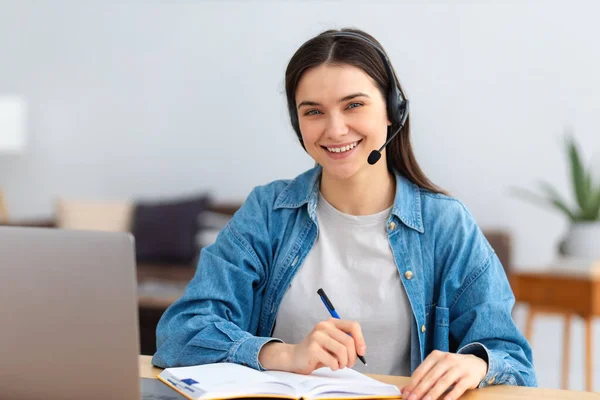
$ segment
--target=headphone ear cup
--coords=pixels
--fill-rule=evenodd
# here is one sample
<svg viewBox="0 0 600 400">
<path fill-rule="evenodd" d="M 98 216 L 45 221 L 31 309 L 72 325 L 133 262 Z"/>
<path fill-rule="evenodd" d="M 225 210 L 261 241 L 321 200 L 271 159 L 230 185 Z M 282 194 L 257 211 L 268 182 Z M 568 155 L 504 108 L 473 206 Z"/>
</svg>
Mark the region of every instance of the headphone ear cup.
<svg viewBox="0 0 600 400">
<path fill-rule="evenodd" d="M 404 104 L 404 99 L 399 90 L 394 84 L 388 95 L 388 117 L 393 125 L 398 125 L 401 123 L 404 111 L 405 111 Z"/>
</svg>

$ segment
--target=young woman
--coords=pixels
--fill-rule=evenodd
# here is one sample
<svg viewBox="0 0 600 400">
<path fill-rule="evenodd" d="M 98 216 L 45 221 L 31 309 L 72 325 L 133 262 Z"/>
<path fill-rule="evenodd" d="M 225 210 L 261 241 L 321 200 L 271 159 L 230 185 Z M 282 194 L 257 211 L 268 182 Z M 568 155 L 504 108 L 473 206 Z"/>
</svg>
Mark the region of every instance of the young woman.
<svg viewBox="0 0 600 400">
<path fill-rule="evenodd" d="M 466 207 L 431 183 L 418 166 L 411 147 L 407 100 L 383 49 L 373 37 L 356 29 L 323 32 L 299 47 L 286 69 L 286 91 L 291 121 L 301 144 L 318 165 L 290 181 L 281 180 L 255 188 L 213 245 L 203 249 L 194 279 L 189 284 L 185 294 L 165 312 L 157 328 L 157 352 L 152 360 L 156 366 L 167 367 L 231 361 L 259 369 L 274 369 L 307 374 L 319 367 L 341 368 L 351 367 L 363 372 L 412 376 L 402 392 L 408 400 L 434 399 L 446 392 L 446 399 L 457 399 L 466 389 L 496 384 L 536 386 L 531 349 L 510 316 L 514 298 L 501 264 Z M 316 290 L 323 288 L 343 319 L 331 318 Z M 368 365 L 357 361 L 357 354 L 366 357 Z"/>
</svg>

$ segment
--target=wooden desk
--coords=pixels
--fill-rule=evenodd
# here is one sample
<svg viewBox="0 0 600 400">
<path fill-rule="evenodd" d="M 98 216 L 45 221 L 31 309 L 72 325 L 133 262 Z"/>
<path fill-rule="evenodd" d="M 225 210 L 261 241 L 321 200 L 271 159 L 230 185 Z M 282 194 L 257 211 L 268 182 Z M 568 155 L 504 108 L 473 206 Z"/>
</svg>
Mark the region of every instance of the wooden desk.
<svg viewBox="0 0 600 400">
<path fill-rule="evenodd" d="M 536 315 L 543 313 L 555 313 L 562 314 L 565 318 L 564 338 L 563 343 L 562 388 L 567 390 L 569 381 L 570 339 L 570 330 L 573 315 L 579 315 L 585 320 L 585 386 L 588 391 L 593 391 L 593 376 L 592 365 L 593 361 L 592 326 L 593 318 L 600 315 L 600 279 L 597 274 L 592 274 L 585 271 L 574 272 L 556 270 L 541 272 L 513 272 L 510 277 L 511 285 L 517 301 L 528 304 L 529 308 L 526 321 L 525 335 L 532 346 L 533 322 Z"/>
<path fill-rule="evenodd" d="M 467 392 L 460 400 L 542 400 L 598 400 L 600 395 L 596 393 L 590 393 L 578 391 L 571 391 L 548 389 L 501 386 L 493 386 Z M 151 365 L 151 356 L 140 356 L 140 377 L 151 378 L 155 378 L 162 370 Z M 379 375 L 368 375 L 379 381 L 395 385 L 401 389 L 408 381 L 407 377 L 399 377 Z"/>
</svg>

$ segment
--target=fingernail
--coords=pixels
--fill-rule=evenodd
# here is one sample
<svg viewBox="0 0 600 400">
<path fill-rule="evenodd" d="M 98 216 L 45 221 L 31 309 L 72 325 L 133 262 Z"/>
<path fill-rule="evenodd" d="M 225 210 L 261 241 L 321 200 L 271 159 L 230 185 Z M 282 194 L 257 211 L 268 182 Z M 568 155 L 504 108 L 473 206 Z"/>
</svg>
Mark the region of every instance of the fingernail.
<svg viewBox="0 0 600 400">
<path fill-rule="evenodd" d="M 363 355 L 365 354 L 366 350 L 366 346 L 361 346 L 359 349 L 360 354 Z"/>
<path fill-rule="evenodd" d="M 432 397 L 428 395 L 422 400 L 433 400 L 430 398 Z"/>
<path fill-rule="evenodd" d="M 404 392 L 402 393 L 403 397 L 408 399 L 409 395 L 410 397 L 410 393 L 411 392 L 407 391 L 404 393 Z"/>
<path fill-rule="evenodd" d="M 417 396 L 415 394 L 411 394 L 408 398 L 408 400 L 416 400 Z"/>
</svg>

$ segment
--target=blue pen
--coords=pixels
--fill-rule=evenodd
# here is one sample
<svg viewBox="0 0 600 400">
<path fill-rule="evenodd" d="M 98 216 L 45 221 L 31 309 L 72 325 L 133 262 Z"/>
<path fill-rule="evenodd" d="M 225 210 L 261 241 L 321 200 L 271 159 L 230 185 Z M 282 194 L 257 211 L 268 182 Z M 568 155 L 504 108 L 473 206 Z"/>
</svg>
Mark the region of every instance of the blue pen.
<svg viewBox="0 0 600 400">
<path fill-rule="evenodd" d="M 341 319 L 337 312 L 336 312 L 335 308 L 327 296 L 322 288 L 320 288 L 317 292 L 327 309 L 332 317 L 337 319 Z M 357 356 L 364 365 L 367 366 L 367 362 L 363 356 L 357 354 Z"/>
</svg>

